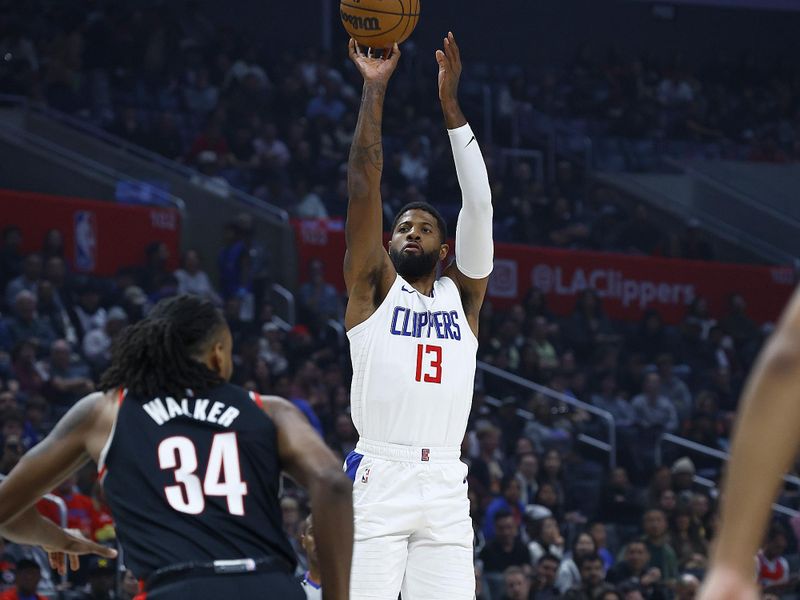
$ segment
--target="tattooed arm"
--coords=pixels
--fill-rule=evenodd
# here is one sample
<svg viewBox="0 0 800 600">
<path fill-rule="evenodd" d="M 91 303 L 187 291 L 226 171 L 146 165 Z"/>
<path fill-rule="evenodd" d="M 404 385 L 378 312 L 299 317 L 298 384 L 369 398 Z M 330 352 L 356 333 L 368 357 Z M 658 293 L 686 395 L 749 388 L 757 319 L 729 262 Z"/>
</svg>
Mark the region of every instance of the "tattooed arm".
<svg viewBox="0 0 800 600">
<path fill-rule="evenodd" d="M 350 57 L 364 78 L 364 86 L 357 124 L 348 161 L 348 189 L 349 199 L 346 226 L 346 236 L 347 248 L 344 265 L 344 275 L 349 297 L 345 320 L 345 326 L 349 329 L 369 318 L 387 293 L 396 275 L 392 264 L 383 246 L 382 209 L 380 186 L 383 164 L 383 152 L 381 135 L 383 104 L 388 82 L 399 60 L 400 52 L 396 44 L 394 48 L 384 51 L 385 58 L 374 58 L 364 55 L 354 40 L 350 40 Z"/>
<path fill-rule="evenodd" d="M 63 552 L 69 553 L 74 569 L 77 564 L 75 556 L 79 554 L 94 553 L 109 557 L 116 556 L 115 551 L 84 539 L 80 534 L 66 531 L 40 515 L 34 505 L 38 500 L 92 458 L 96 459 L 109 434 L 113 420 L 114 401 L 103 394 L 92 394 L 79 402 L 70 410 L 45 439 L 26 454 L 0 485 L 0 536 L 18 543 L 40 545 L 51 554 L 51 562 L 60 572 L 65 568 Z"/>
</svg>

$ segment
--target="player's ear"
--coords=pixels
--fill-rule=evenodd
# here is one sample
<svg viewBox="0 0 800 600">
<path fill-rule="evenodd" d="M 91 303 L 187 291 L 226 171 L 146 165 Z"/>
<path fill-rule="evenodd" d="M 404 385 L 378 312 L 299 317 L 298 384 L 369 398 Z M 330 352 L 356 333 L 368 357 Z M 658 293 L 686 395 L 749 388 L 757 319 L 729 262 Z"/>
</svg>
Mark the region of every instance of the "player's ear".
<svg viewBox="0 0 800 600">
<path fill-rule="evenodd" d="M 439 260 L 441 261 L 445 259 L 449 251 L 449 245 L 445 243 L 441 245 L 440 249 Z"/>
<path fill-rule="evenodd" d="M 216 373 L 224 377 L 225 363 L 225 349 L 222 340 L 218 340 L 212 345 L 209 361 L 210 368 Z"/>
</svg>

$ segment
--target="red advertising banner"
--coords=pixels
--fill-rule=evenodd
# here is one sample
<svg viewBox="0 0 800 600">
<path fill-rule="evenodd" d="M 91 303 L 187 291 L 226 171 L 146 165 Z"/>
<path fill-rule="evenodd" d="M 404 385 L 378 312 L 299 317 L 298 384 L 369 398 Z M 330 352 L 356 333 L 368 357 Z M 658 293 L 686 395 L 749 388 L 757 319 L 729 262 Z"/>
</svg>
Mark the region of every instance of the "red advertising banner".
<svg viewBox="0 0 800 600">
<path fill-rule="evenodd" d="M 108 201 L 101 201 L 0 189 L 0 228 L 13 224 L 21 228 L 23 237 L 22 251 L 26 253 L 40 251 L 46 231 L 57 228 L 64 236 L 65 257 L 75 271 L 99 275 L 113 275 L 119 267 L 144 264 L 146 245 L 155 241 L 165 242 L 170 251 L 172 267 L 177 266 L 180 237 L 180 216 L 177 210 L 171 208 L 124 205 Z"/>
<path fill-rule="evenodd" d="M 555 314 L 564 315 L 572 312 L 577 297 L 584 289 L 593 288 L 602 300 L 604 310 L 611 319 L 638 320 L 647 309 L 656 308 L 666 321 L 673 324 L 682 321 L 687 307 L 695 298 L 702 297 L 708 301 L 712 316 L 721 317 L 726 313 L 730 294 L 741 293 L 748 305 L 748 314 L 759 323 L 776 320 L 793 291 L 796 281 L 791 267 L 774 267 L 633 256 L 622 254 L 564 250 L 498 243 L 495 249 L 495 263 L 487 297 L 495 306 L 506 307 L 521 301 L 533 285 L 545 292 L 550 310 Z M 295 224 L 301 270 L 300 281 L 305 281 L 308 261 L 316 258 L 323 261 L 327 280 L 343 291 L 342 263 L 345 249 L 343 227 L 340 222 L 302 221 Z"/>
</svg>

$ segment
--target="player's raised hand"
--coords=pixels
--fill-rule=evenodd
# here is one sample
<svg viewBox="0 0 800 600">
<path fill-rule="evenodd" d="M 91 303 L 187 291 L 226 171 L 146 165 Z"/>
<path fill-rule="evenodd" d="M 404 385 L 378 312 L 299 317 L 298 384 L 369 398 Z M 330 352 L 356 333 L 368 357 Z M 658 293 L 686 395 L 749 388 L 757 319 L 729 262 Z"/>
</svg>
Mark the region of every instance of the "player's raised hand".
<svg viewBox="0 0 800 600">
<path fill-rule="evenodd" d="M 79 555 L 94 554 L 111 559 L 116 558 L 118 551 L 94 542 L 88 539 L 77 529 L 65 529 L 63 539 L 56 545 L 42 547 L 48 554 L 51 567 L 61 575 L 66 574 L 68 566 L 74 571 L 80 567 Z"/>
<path fill-rule="evenodd" d="M 371 48 L 366 55 L 356 41 L 351 38 L 349 42 L 349 55 L 364 79 L 365 83 L 381 83 L 386 84 L 397 66 L 401 53 L 396 42 L 392 48 L 383 49 L 381 57 L 373 57 Z"/>
<path fill-rule="evenodd" d="M 441 102 L 457 100 L 458 85 L 462 71 L 462 65 L 459 48 L 452 32 L 449 32 L 443 43 L 445 50 L 437 50 L 435 56 L 439 66 L 438 81 L 439 97 Z"/>
</svg>

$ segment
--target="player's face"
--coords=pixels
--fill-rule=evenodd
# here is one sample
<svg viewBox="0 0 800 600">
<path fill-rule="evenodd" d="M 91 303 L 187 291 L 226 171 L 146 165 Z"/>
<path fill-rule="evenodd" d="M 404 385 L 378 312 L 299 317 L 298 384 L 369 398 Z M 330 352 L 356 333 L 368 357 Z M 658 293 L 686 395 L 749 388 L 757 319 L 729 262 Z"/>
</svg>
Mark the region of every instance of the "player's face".
<svg viewBox="0 0 800 600">
<path fill-rule="evenodd" d="M 417 278 L 427 276 L 434 272 L 438 264 L 447 254 L 448 246 L 441 241 L 441 233 L 434 217 L 425 211 L 413 209 L 406 212 L 401 216 L 393 233 L 389 246 L 389 253 L 393 263 L 399 275 L 408 278 Z"/>
</svg>

